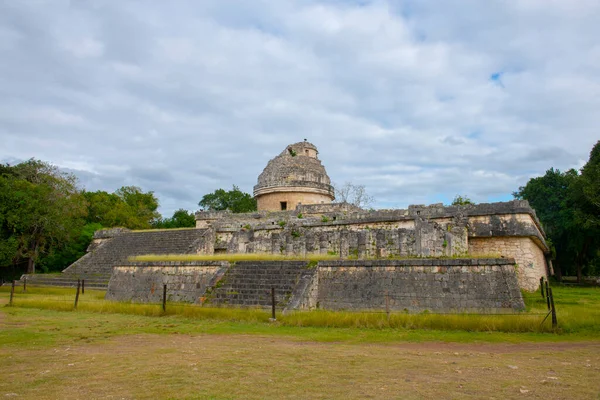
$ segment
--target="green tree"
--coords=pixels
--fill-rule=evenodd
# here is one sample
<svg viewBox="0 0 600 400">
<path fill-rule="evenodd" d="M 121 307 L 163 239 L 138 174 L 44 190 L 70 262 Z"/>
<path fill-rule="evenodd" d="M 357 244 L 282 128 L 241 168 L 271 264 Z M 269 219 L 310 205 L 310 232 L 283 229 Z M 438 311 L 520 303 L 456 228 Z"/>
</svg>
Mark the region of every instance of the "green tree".
<svg viewBox="0 0 600 400">
<path fill-rule="evenodd" d="M 190 227 L 195 227 L 195 214 L 184 209 L 180 209 L 174 212 L 172 218 L 164 218 L 156 221 L 153 225 L 154 228 L 163 229 L 183 228 Z"/>
<path fill-rule="evenodd" d="M 574 220 L 578 233 L 579 245 L 575 254 L 578 281 L 580 282 L 584 269 L 588 275 L 597 267 L 600 256 L 600 141 L 598 141 L 592 149 L 590 153 L 590 157 L 588 161 L 581 170 L 581 173 L 577 180 L 571 185 L 571 198 L 574 209 Z"/>
<path fill-rule="evenodd" d="M 83 226 L 86 211 L 85 200 L 76 185 L 77 181 L 73 175 L 61 172 L 56 166 L 33 159 L 13 166 L 5 165 L 0 168 L 0 245 L 0 266 L 14 266 L 27 260 L 27 273 L 33 273 L 37 262 L 53 248 L 76 237 Z"/>
<path fill-rule="evenodd" d="M 93 238 L 94 232 L 104 227 L 97 223 L 87 223 L 79 232 L 78 236 L 69 241 L 63 242 L 58 245 L 51 248 L 46 256 L 40 259 L 39 266 L 44 272 L 60 271 L 68 266 L 87 253 L 86 251 Z"/>
<path fill-rule="evenodd" d="M 454 199 L 451 204 L 452 205 L 471 205 L 475 204 L 469 197 L 461 195 L 456 195 L 454 198 Z"/>
<path fill-rule="evenodd" d="M 83 193 L 88 203 L 88 215 L 86 221 L 89 223 L 98 223 L 105 227 L 111 227 L 120 226 L 132 229 L 146 229 L 151 228 L 154 223 L 160 220 L 160 215 L 157 211 L 159 203 L 153 192 L 144 193 L 139 187 L 131 186 L 125 186 L 112 193 L 108 193 L 104 191 L 89 192 Z"/>
<path fill-rule="evenodd" d="M 233 189 L 229 191 L 225 191 L 224 189 L 220 189 L 216 190 L 212 193 L 204 195 L 199 203 L 202 208 L 209 210 L 219 211 L 224 210 L 229 210 L 234 213 L 241 213 L 255 211 L 257 210 L 257 204 L 255 199 L 250 194 L 242 192 L 237 186 L 233 185 Z"/>
<path fill-rule="evenodd" d="M 577 228 L 574 217 L 574 209 L 571 199 L 571 191 L 574 183 L 579 178 L 576 170 L 572 169 L 565 172 L 551 168 L 543 176 L 530 179 L 527 184 L 514 193 L 515 198 L 527 200 L 535 211 L 546 233 L 553 255 L 555 272 L 559 278 L 563 275 L 575 272 L 574 260 L 581 243 L 583 236 Z"/>
</svg>

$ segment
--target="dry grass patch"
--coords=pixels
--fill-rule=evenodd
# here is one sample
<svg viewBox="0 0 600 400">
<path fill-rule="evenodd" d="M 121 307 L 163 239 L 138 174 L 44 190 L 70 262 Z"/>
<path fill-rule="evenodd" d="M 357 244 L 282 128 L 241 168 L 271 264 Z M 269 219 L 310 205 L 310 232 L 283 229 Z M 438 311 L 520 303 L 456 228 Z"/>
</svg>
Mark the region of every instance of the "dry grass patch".
<svg viewBox="0 0 600 400">
<path fill-rule="evenodd" d="M 76 342 L 62 344 L 53 348 L 29 349 L 25 347 L 0 356 L 4 379 L 0 383 L 0 396 L 14 393 L 21 398 L 50 399 L 100 398 L 279 399 L 448 398 L 502 398 L 587 399 L 597 397 L 600 392 L 600 343 L 518 345 L 419 343 L 407 344 L 357 344 L 301 342 L 285 338 L 239 335 L 143 335 L 114 336 L 101 344 Z"/>
</svg>

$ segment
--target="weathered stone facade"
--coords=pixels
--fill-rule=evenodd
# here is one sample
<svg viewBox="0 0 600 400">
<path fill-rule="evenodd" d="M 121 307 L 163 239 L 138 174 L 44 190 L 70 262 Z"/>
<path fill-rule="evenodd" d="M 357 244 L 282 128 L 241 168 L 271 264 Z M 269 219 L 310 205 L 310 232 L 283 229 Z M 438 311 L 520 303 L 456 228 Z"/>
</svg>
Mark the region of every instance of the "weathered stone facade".
<svg viewBox="0 0 600 400">
<path fill-rule="evenodd" d="M 321 262 L 316 272 L 318 276 L 307 289 L 306 299 L 303 304 L 320 308 L 336 310 L 353 310 L 376 309 L 402 310 L 414 312 L 429 310 L 440 312 L 499 311 L 509 309 L 518 310 L 525 309 L 515 274 L 514 259 L 482 259 L 478 260 L 466 259 L 435 259 L 433 260 L 377 260 Z"/>
<path fill-rule="evenodd" d="M 128 301 L 145 303 L 150 302 L 161 303 L 163 294 L 163 285 L 167 284 L 167 297 L 169 301 L 196 303 L 221 279 L 228 267 L 229 263 L 209 262 L 155 262 L 151 263 L 115 266 L 109 282 L 106 299 L 111 300 Z"/>
<path fill-rule="evenodd" d="M 322 204 L 330 203 L 335 198 L 334 191 L 329 178 L 321 162 L 317 157 L 318 153 L 317 147 L 306 141 L 290 145 L 278 156 L 269 161 L 263 172 L 259 175 L 257 184 L 254 188 L 254 195 L 257 201 L 258 210 L 278 211 L 283 210 L 293 210 L 300 204 Z"/>
<path fill-rule="evenodd" d="M 522 310 L 524 305 L 515 274 L 515 260 L 504 259 L 423 259 L 401 260 L 356 260 L 322 261 L 314 265 L 299 261 L 219 263 L 195 262 L 163 262 L 135 263 L 115 267 L 107 294 L 108 299 L 159 303 L 162 299 L 163 284 L 167 285 L 167 301 L 182 301 L 214 306 L 238 306 L 267 307 L 271 305 L 271 288 L 275 289 L 276 305 L 279 309 L 294 310 L 326 309 L 335 310 L 381 310 L 418 312 L 427 310 L 438 312 L 497 312 Z"/>
<path fill-rule="evenodd" d="M 518 276 L 521 287 L 528 290 L 536 290 L 540 276 L 547 276 L 545 255 L 548 251 L 542 230 L 535 214 L 526 201 L 446 207 L 440 204 L 428 206 L 411 206 L 406 210 L 389 210 L 367 211 L 345 204 L 299 205 L 295 211 L 261 212 L 242 214 L 200 212 L 196 215 L 198 226 L 214 231 L 215 241 L 212 253 L 270 253 L 301 256 L 308 254 L 334 254 L 343 259 L 348 258 L 366 259 L 373 258 L 424 257 L 486 256 L 514 258 L 518 266 Z"/>
</svg>

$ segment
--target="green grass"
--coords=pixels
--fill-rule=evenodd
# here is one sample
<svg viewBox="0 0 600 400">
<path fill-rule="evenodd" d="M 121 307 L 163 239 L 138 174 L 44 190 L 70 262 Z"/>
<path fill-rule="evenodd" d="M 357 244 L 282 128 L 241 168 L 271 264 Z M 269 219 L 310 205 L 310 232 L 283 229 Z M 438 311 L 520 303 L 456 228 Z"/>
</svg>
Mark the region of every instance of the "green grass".
<svg viewBox="0 0 600 400">
<path fill-rule="evenodd" d="M 306 312 L 294 312 L 284 315 L 278 312 L 276 324 L 269 324 L 270 313 L 266 310 L 249 308 L 212 308 L 180 303 L 168 303 L 164 313 L 160 304 L 146 304 L 105 301 L 103 291 L 88 290 L 80 298 L 77 311 L 104 314 L 121 314 L 152 317 L 163 317 L 167 316 L 187 319 L 249 324 L 290 329 L 323 328 L 393 331 L 401 330 L 409 332 L 455 332 L 455 336 L 468 335 L 475 332 L 486 333 L 494 332 L 509 333 L 546 334 L 551 333 L 564 337 L 569 335 L 584 338 L 600 338 L 600 288 L 553 287 L 559 325 L 559 330 L 552 330 L 550 317 L 541 325 L 543 317 L 547 313 L 545 300 L 537 293 L 524 293 L 527 310 L 521 313 L 497 315 L 489 314 L 441 314 L 423 313 L 417 314 L 391 313 L 390 317 L 381 312 L 354 312 L 321 310 Z M 14 300 L 14 308 L 30 308 L 60 311 L 73 311 L 74 305 L 75 289 L 31 286 L 25 294 L 21 287 L 17 289 Z M 9 287 L 0 287 L 0 295 L 7 300 Z"/>
<path fill-rule="evenodd" d="M 312 261 L 338 260 L 339 257 L 326 254 L 309 254 L 305 257 L 297 256 L 290 256 L 267 253 L 242 253 L 238 254 L 216 254 L 212 255 L 194 254 L 145 255 L 130 257 L 130 261 L 145 261 L 149 262 L 156 261 L 228 261 L 232 262 L 241 261 Z"/>
<path fill-rule="evenodd" d="M 293 255 L 287 255 L 268 253 L 244 253 L 222 254 L 167 254 L 163 255 L 151 254 L 129 257 L 129 261 L 140 261 L 144 262 L 163 261 L 229 261 L 233 262 L 238 261 L 324 261 L 339 260 L 340 258 L 336 252 L 330 251 L 326 254 L 306 254 L 305 256 Z M 496 254 L 464 255 L 425 257 L 409 257 L 391 256 L 385 259 L 401 260 L 416 259 L 477 259 L 496 258 L 501 257 Z M 365 257 L 364 260 L 381 260 L 380 258 L 372 257 Z M 291 234 L 296 237 L 301 234 L 295 231 Z M 358 258 L 357 250 L 355 250 L 354 259 Z"/>
<path fill-rule="evenodd" d="M 0 367 L 7 379 L 0 380 L 0 392 L 3 396 L 38 400 L 94 398 L 261 399 L 292 399 L 301 398 L 332 399 L 395 398 L 411 399 L 434 398 L 554 398 L 585 399 L 596 398 L 600 388 L 597 377 L 600 369 L 600 342 L 578 337 L 543 333 L 519 333 L 446 331 L 411 329 L 326 328 L 285 326 L 278 323 L 228 321 L 208 318 L 190 318 L 178 315 L 158 317 L 112 313 L 68 312 L 17 307 L 0 307 Z M 0 303 L 7 299 L 4 291 L 0 296 Z M 565 340 L 578 340 L 570 343 L 556 343 Z"/>
</svg>

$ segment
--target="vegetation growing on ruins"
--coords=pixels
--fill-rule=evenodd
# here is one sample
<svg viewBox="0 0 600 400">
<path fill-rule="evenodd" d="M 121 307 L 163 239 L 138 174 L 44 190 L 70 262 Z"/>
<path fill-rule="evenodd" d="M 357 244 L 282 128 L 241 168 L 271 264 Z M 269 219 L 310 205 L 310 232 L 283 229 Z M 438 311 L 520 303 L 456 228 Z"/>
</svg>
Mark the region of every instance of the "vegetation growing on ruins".
<svg viewBox="0 0 600 400">
<path fill-rule="evenodd" d="M 340 258 L 334 254 L 306 254 L 306 256 L 296 256 L 292 255 L 288 256 L 280 254 L 266 253 L 225 253 L 223 254 L 188 254 L 154 255 L 142 255 L 129 258 L 132 261 L 145 261 L 150 262 L 157 261 L 228 261 L 232 262 L 239 261 L 314 261 L 336 260 Z"/>
<path fill-rule="evenodd" d="M 289 255 L 269 253 L 234 253 L 204 254 L 153 254 L 134 256 L 129 258 L 130 261 L 152 262 L 169 261 L 228 261 L 232 262 L 239 261 L 316 261 L 339 260 L 340 257 L 337 251 L 329 251 L 325 254 L 308 253 L 304 255 Z M 436 256 L 426 257 L 400 256 L 391 254 L 386 258 L 395 260 L 418 259 L 461 259 L 465 258 L 474 259 L 481 259 L 500 258 L 501 254 L 490 254 L 473 255 L 461 254 L 450 256 Z M 354 248 L 349 250 L 349 254 L 358 259 L 358 249 Z M 365 256 L 360 259 L 367 260 L 372 260 L 379 259 L 374 256 Z M 286 250 L 282 246 L 279 251 L 282 253 Z"/>
<path fill-rule="evenodd" d="M 548 241 L 553 253 L 555 273 L 559 278 L 563 275 L 576 274 L 580 282 L 582 275 L 600 275 L 600 140 L 592 149 L 589 160 L 579 172 L 573 169 L 563 172 L 553 168 L 549 169 L 544 176 L 530 179 L 526 185 L 513 194 L 516 198 L 528 200 L 531 206 L 535 209 L 548 237 Z"/>
<path fill-rule="evenodd" d="M 452 205 L 470 205 L 475 204 L 470 198 L 465 195 L 456 195 L 451 204 Z"/>
</svg>

